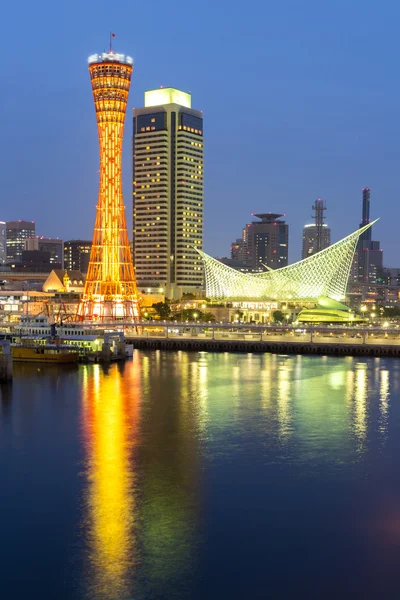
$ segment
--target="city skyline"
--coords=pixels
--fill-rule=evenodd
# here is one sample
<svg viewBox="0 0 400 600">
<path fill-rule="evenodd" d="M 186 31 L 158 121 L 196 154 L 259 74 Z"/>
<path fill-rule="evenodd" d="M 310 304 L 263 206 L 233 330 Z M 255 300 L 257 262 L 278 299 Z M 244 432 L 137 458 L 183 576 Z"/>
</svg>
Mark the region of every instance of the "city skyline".
<svg viewBox="0 0 400 600">
<path fill-rule="evenodd" d="M 356 224 L 359 219 L 359 191 L 366 186 L 371 188 L 381 218 L 395 207 L 396 169 L 399 158 L 396 140 L 400 132 L 397 114 L 399 84 L 381 76 L 382 63 L 389 67 L 393 58 L 391 28 L 400 9 L 393 6 L 393 19 L 386 21 L 370 2 L 359 12 L 356 5 L 346 9 L 346 19 L 342 19 L 345 3 L 339 3 L 335 10 L 312 3 L 300 9 L 294 2 L 284 7 L 256 5 L 274 26 L 266 43 L 260 20 L 232 9 L 226 16 L 227 3 L 221 2 L 213 15 L 207 6 L 201 23 L 190 30 L 183 28 L 184 16 L 167 17 L 168 28 L 156 24 L 155 44 L 150 45 L 144 30 L 130 31 L 131 16 L 139 19 L 145 9 L 125 7 L 124 18 L 111 25 L 116 32 L 115 46 L 132 54 L 136 61 L 136 80 L 129 105 L 124 164 L 124 192 L 127 206 L 130 193 L 129 124 L 132 107 L 140 106 L 143 91 L 164 84 L 191 91 L 207 119 L 205 203 L 205 249 L 213 255 L 225 255 L 232 235 L 253 211 L 275 210 L 286 213 L 293 232 L 291 262 L 301 255 L 301 228 L 294 232 L 294 224 L 303 220 L 310 199 L 321 195 L 330 206 L 330 225 L 337 240 L 346 232 L 340 215 L 346 210 L 349 222 Z M 35 23 L 43 28 L 48 2 L 27 13 L 26 24 L 6 28 L 5 43 L 15 48 L 12 60 L 5 64 L 2 112 L 5 122 L 2 154 L 4 195 L 8 200 L 1 219 L 35 219 L 42 234 L 49 236 L 88 238 L 95 213 L 93 207 L 97 194 L 98 151 L 94 143 L 95 121 L 80 62 L 95 48 L 107 45 L 108 32 L 104 30 L 97 5 L 79 6 L 79 22 L 65 13 L 65 33 L 56 28 L 47 32 L 44 40 L 34 38 Z M 388 220 L 384 247 L 387 264 L 396 264 L 396 219 Z M 15 76 L 15 65 L 26 65 L 29 47 L 35 47 L 36 58 L 24 79 Z M 204 27 L 208 44 L 190 44 L 194 33 Z M 60 61 L 64 64 L 68 61 L 62 80 L 48 76 Z M 64 217 L 51 225 L 55 202 Z M 14 24 L 14 7 L 6 6 L 6 19 Z M 223 219 L 228 238 L 219 235 L 219 224 Z M 30 89 L 30 111 L 26 111 L 26 91 Z M 55 100 L 43 106 L 42 93 Z M 374 46 L 361 44 L 373 34 Z M 365 85 L 370 85 L 370 94 L 360 94 Z M 46 178 L 42 177 L 41 165 L 46 164 Z M 215 12 L 223 19 L 217 27 Z M 236 70 L 236 64 L 252 68 Z M 42 81 L 40 94 L 35 82 Z M 239 33 L 244 43 L 236 44 Z"/>
</svg>

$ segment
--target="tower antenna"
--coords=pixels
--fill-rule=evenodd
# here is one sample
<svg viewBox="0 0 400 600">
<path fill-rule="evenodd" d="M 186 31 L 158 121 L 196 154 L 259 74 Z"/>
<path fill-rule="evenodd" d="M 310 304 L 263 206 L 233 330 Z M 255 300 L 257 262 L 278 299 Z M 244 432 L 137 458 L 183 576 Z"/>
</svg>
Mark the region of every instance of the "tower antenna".
<svg viewBox="0 0 400 600">
<path fill-rule="evenodd" d="M 113 52 L 112 47 L 112 39 L 116 37 L 116 34 L 110 31 L 110 41 L 109 50 L 111 54 Z"/>
</svg>

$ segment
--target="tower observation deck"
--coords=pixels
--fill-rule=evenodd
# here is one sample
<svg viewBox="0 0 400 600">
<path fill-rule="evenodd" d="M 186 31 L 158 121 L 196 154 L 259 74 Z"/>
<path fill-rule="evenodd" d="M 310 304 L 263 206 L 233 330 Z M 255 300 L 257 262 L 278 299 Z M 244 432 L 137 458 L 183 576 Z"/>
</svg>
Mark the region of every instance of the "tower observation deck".
<svg viewBox="0 0 400 600">
<path fill-rule="evenodd" d="M 85 288 L 78 310 L 78 318 L 82 320 L 98 320 L 118 318 L 135 321 L 140 315 L 138 296 L 126 224 L 125 210 L 122 191 L 122 146 L 125 118 L 133 64 L 131 57 L 111 51 L 100 54 L 91 55 L 88 61 L 97 121 L 100 152 L 100 181 L 93 240 Z"/>
</svg>

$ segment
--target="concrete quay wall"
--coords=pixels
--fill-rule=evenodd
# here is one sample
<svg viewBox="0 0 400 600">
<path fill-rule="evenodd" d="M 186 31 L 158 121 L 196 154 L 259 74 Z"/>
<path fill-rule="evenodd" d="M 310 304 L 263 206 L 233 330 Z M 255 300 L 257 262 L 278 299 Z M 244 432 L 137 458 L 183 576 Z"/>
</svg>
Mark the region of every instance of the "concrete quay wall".
<svg viewBox="0 0 400 600">
<path fill-rule="evenodd" d="M 400 345 L 377 345 L 357 343 L 351 344 L 300 342 L 287 342 L 239 340 L 225 340 L 195 339 L 141 338 L 136 337 L 129 340 L 133 345 L 135 349 L 185 350 L 186 351 L 231 352 L 261 353 L 266 352 L 273 353 L 346 356 L 367 356 L 378 357 L 383 356 L 400 357 Z"/>
</svg>

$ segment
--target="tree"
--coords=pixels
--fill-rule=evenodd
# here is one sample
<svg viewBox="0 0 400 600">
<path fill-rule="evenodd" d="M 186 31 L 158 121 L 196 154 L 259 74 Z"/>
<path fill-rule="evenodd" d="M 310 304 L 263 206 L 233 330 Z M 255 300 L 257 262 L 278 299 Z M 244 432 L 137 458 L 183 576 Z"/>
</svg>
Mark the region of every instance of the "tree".
<svg viewBox="0 0 400 600">
<path fill-rule="evenodd" d="M 184 321 L 193 322 L 205 322 L 214 321 L 215 319 L 214 315 L 209 312 L 204 312 L 200 310 L 196 309 L 184 309 L 177 312 L 172 315 L 173 319 L 177 321 L 186 322 Z"/>
<path fill-rule="evenodd" d="M 277 310 L 273 312 L 272 316 L 275 323 L 283 322 L 285 320 L 285 316 L 283 312 L 281 310 Z"/>
<path fill-rule="evenodd" d="M 209 312 L 204 312 L 203 315 L 202 321 L 209 322 L 213 322 L 215 321 L 215 317 L 213 313 Z"/>
<path fill-rule="evenodd" d="M 170 317 L 171 311 L 169 304 L 166 302 L 157 302 L 152 305 L 152 307 L 156 312 L 160 319 L 165 320 L 166 320 Z"/>
</svg>

